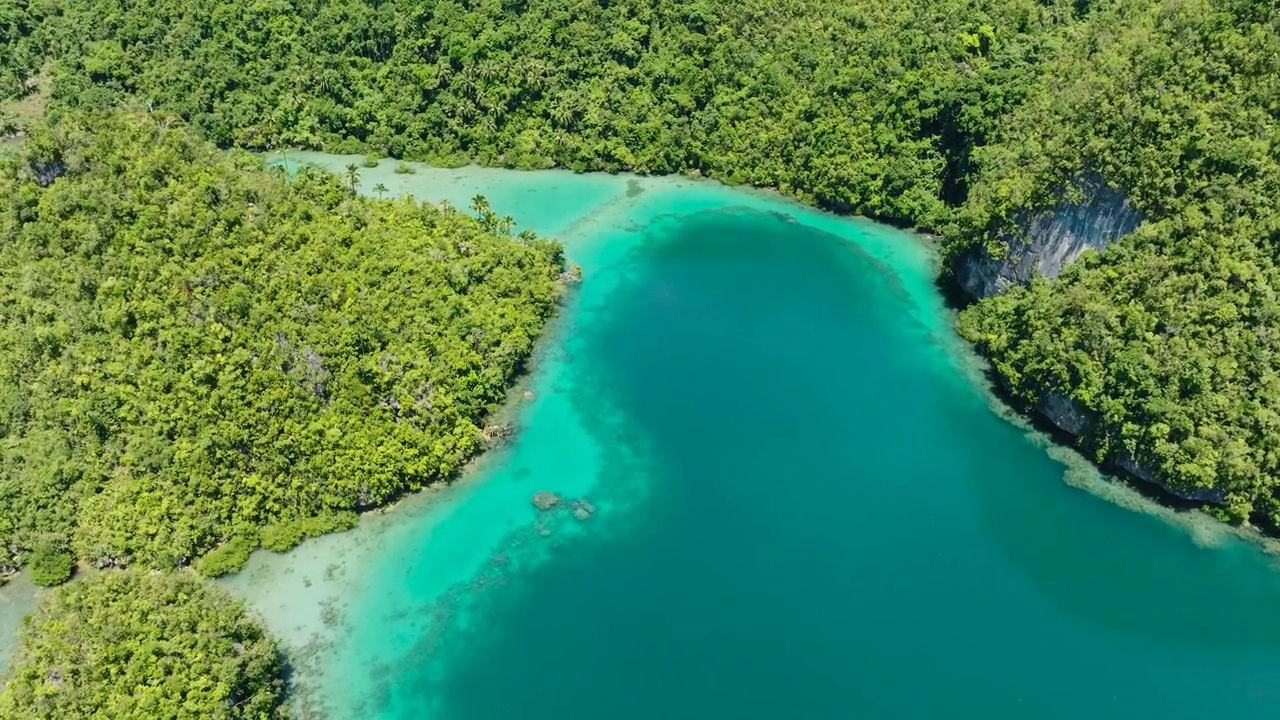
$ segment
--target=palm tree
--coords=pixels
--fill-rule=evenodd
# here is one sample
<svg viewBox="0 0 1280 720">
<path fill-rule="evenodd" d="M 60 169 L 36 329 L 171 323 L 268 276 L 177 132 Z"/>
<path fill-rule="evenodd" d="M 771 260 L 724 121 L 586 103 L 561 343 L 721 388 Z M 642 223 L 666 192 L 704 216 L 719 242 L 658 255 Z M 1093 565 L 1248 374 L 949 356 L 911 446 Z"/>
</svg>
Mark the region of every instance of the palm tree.
<svg viewBox="0 0 1280 720">
<path fill-rule="evenodd" d="M 0 108 L 0 138 L 10 135 L 17 134 L 19 127 L 16 115 L 7 110 Z"/>
<path fill-rule="evenodd" d="M 360 183 L 359 172 L 359 168 L 355 163 L 347 165 L 344 176 L 352 192 L 355 192 Z"/>
<path fill-rule="evenodd" d="M 482 227 L 491 232 L 494 231 L 498 224 L 497 214 L 492 211 L 488 201 L 483 195 L 478 194 L 473 197 L 471 207 L 476 212 L 476 216 Z"/>
<path fill-rule="evenodd" d="M 373 186 L 372 191 L 378 195 L 380 199 L 388 192 L 388 188 L 382 183 L 378 183 Z"/>
<path fill-rule="evenodd" d="M 549 116 L 556 126 L 564 128 L 569 126 L 575 114 L 572 108 L 564 98 L 558 98 L 552 102 L 549 112 Z"/>
</svg>

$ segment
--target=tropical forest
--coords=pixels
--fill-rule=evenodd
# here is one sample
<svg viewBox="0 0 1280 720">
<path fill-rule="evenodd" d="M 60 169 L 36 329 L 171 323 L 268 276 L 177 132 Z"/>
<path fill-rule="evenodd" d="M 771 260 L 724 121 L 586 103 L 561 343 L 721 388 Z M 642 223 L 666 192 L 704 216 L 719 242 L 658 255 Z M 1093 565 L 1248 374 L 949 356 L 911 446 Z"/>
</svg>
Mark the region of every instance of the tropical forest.
<svg viewBox="0 0 1280 720">
<path fill-rule="evenodd" d="M 985 359 L 995 391 L 1016 410 L 1052 425 L 1091 461 L 1174 502 L 1266 534 L 1280 525 L 1280 11 L 1267 0 L 618 0 L 0 0 L 0 577 L 22 574 L 47 589 L 26 621 L 0 699 L 0 718 L 272 718 L 289 716 L 285 664 L 273 638 L 244 605 L 207 580 L 239 571 L 257 548 L 283 553 L 306 539 L 356 527 L 362 514 L 451 479 L 507 431 L 493 420 L 579 277 L 558 241 L 524 230 L 479 196 L 470 208 L 387 196 L 352 163 L 344 174 L 264 165 L 263 156 L 305 150 L 433 165 L 692 177 L 759 188 L 838 214 L 862 216 L 927 235 L 938 251 L 937 283 L 953 302 L 957 332 Z M 1096 229 L 1094 243 L 1049 270 L 1008 274 L 1046 254 L 1044 229 L 1068 220 Z"/>
</svg>

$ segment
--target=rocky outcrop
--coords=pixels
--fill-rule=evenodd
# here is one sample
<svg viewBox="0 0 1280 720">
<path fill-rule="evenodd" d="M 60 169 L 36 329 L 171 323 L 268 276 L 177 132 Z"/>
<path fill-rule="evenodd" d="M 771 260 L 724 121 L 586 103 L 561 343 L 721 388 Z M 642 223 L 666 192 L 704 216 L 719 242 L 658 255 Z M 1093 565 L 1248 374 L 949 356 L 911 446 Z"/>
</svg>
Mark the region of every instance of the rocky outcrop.
<svg viewBox="0 0 1280 720">
<path fill-rule="evenodd" d="M 539 491 L 532 496 L 531 501 L 536 508 L 541 511 L 548 511 L 560 504 L 561 499 L 557 494 L 547 491 Z"/>
<path fill-rule="evenodd" d="M 514 433 L 513 429 L 509 425 L 499 424 L 492 424 L 485 427 L 482 432 L 482 438 L 486 445 L 495 446 L 506 442 L 510 440 Z"/>
<path fill-rule="evenodd" d="M 1025 231 L 1022 235 L 1006 237 L 1007 249 L 1002 258 L 995 257 L 983 246 L 963 259 L 956 268 L 958 282 L 972 296 L 979 299 L 998 294 L 1015 285 L 1024 284 L 1037 274 L 1050 279 L 1057 277 L 1065 266 L 1089 249 L 1100 250 L 1135 229 L 1143 218 L 1123 194 L 1109 187 L 1097 175 L 1086 177 L 1079 185 L 1084 198 L 1080 203 L 1063 202 L 1039 212 L 1025 216 L 1019 224 Z"/>
<path fill-rule="evenodd" d="M 1084 433 L 1092 423 L 1094 419 L 1092 414 L 1072 399 L 1056 393 L 1052 393 L 1042 399 L 1037 406 L 1037 410 L 1058 428 L 1074 436 L 1078 436 Z"/>
<path fill-rule="evenodd" d="M 1121 452 L 1116 460 L 1116 465 L 1136 477 L 1149 483 L 1153 484 L 1178 497 L 1187 500 L 1217 504 L 1222 504 L 1225 499 L 1225 491 L 1219 488 L 1199 489 L 1188 491 L 1173 488 L 1157 479 L 1149 470 L 1139 464 L 1127 453 Z"/>
<path fill-rule="evenodd" d="M 560 273 L 558 277 L 558 281 L 564 284 L 580 284 L 583 280 L 583 272 L 581 267 L 575 264 L 571 268 Z"/>
<path fill-rule="evenodd" d="M 1057 393 L 1050 393 L 1037 404 L 1035 409 L 1058 428 L 1073 436 L 1079 437 L 1097 420 L 1096 415 L 1071 398 Z M 1155 486 L 1176 497 L 1192 501 L 1220 504 L 1224 501 L 1225 493 L 1219 489 L 1203 489 L 1188 491 L 1172 487 L 1159 479 L 1147 468 L 1139 464 L 1129 453 L 1122 451 L 1114 459 L 1115 465 L 1136 478 Z"/>
<path fill-rule="evenodd" d="M 963 258 L 955 268 L 956 279 L 968 294 L 978 299 L 1001 293 L 1013 286 L 1028 283 L 1036 274 L 1051 279 L 1057 277 L 1067 265 L 1089 249 L 1100 251 L 1116 240 L 1134 231 L 1143 218 L 1123 194 L 1106 185 L 1098 175 L 1085 176 L 1079 185 L 1084 200 L 1077 203 L 1064 201 L 1037 213 L 1025 215 L 1020 224 L 1024 231 L 1021 235 L 1005 238 L 1008 248 L 1003 257 L 995 257 L 983 247 Z M 1036 411 L 1066 433 L 1079 438 L 1097 421 L 1097 416 L 1069 397 L 1051 392 L 1034 407 Z M 1121 453 L 1113 459 L 1116 466 L 1135 477 L 1156 486 L 1177 497 L 1198 502 L 1222 503 L 1225 493 L 1216 489 L 1186 491 L 1171 487 L 1127 453 Z"/>
</svg>

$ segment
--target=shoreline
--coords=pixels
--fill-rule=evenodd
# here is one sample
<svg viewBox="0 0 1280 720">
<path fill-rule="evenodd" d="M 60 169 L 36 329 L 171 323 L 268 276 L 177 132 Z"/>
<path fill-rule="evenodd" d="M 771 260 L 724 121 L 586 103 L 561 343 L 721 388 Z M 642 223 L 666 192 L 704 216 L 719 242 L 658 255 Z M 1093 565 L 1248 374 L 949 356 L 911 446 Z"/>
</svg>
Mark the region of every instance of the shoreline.
<svg viewBox="0 0 1280 720">
<path fill-rule="evenodd" d="M 532 350 L 508 386 L 504 400 L 485 422 L 510 426 L 511 434 L 472 456 L 448 478 L 401 494 L 388 503 L 359 511 L 359 523 L 352 529 L 310 538 L 283 554 L 257 548 L 244 568 L 232 575 L 210 580 L 244 602 L 278 640 L 290 666 L 290 698 L 294 697 L 293 683 L 317 676 L 315 665 L 340 641 L 350 613 L 352 597 L 379 585 L 352 577 L 381 559 L 402 534 L 415 532 L 416 525 L 446 516 L 482 488 L 488 471 L 500 471 L 511 455 L 504 450 L 519 443 L 525 431 L 518 419 L 545 397 L 539 384 L 560 360 L 556 357 L 583 308 L 582 287 L 568 285 L 554 312 L 545 323 Z M 1280 555 L 1280 544 L 1254 528 L 1236 528 L 1195 510 L 1179 510 L 1153 499 L 1091 461 L 1037 424 L 1037 416 L 1021 412 L 1001 396 L 987 371 L 988 362 L 954 332 L 956 310 L 939 284 L 937 243 L 914 231 L 920 242 L 911 243 L 934 269 L 928 298 L 920 298 L 918 282 L 906 290 L 914 298 L 942 310 L 950 336 L 934 337 L 952 370 L 974 386 L 993 413 L 1017 427 L 1064 467 L 1063 482 L 1122 508 L 1157 518 L 1184 531 L 1194 544 L 1213 548 L 1229 535 L 1249 542 L 1268 555 Z M 591 230 L 591 223 L 626 220 L 625 212 L 642 194 L 677 191 L 696 183 L 711 188 L 708 197 L 740 192 L 795 211 L 817 227 L 877 222 L 869 218 L 834 214 L 772 189 L 729 185 L 711 179 L 674 175 L 655 176 L 635 175 L 653 185 L 631 194 L 628 175 L 609 174 L 622 181 L 612 193 L 559 230 L 540 234 L 559 238 L 563 231 L 575 236 Z M 878 259 L 914 255 L 916 250 L 887 245 L 863 249 Z M 11 656 L 0 642 L 0 681 Z M 597 282 L 606 287 L 613 281 L 586 273 L 587 288 Z M 5 593 L 15 582 L 0 588 L 0 617 Z M 419 203 L 439 200 L 416 194 Z M 7 623 L 0 619 L 0 641 Z M 87 575 L 77 572 L 71 583 Z M 31 587 L 31 605 L 38 592 Z M 14 581 L 26 579 L 23 572 Z"/>
<path fill-rule="evenodd" d="M 415 168 L 415 174 L 396 175 L 410 180 L 420 170 L 444 173 L 526 173 L 530 176 L 551 172 L 582 178 L 613 178 L 624 181 L 671 185 L 673 189 L 694 185 L 753 196 L 767 202 L 784 204 L 812 215 L 845 222 L 887 225 L 916 238 L 915 246 L 925 254 L 932 269 L 933 293 L 947 314 L 953 337 L 944 351 L 953 358 L 956 371 L 966 375 L 998 415 L 1023 430 L 1071 471 L 1078 471 L 1082 462 L 1099 477 L 1092 482 L 1067 482 L 1105 500 L 1140 513 L 1157 516 L 1186 530 L 1193 539 L 1203 537 L 1207 526 L 1246 541 L 1270 555 L 1280 555 L 1280 534 L 1272 536 L 1256 525 L 1234 526 L 1202 512 L 1197 505 L 1168 501 L 1176 497 L 1120 468 L 1094 462 L 1083 455 L 1063 432 L 1036 413 L 1019 409 L 1000 389 L 986 359 L 954 331 L 957 311 L 974 301 L 960 292 L 953 277 L 947 273 L 941 249 L 941 237 L 928 229 L 857 214 L 772 187 L 730 183 L 698 172 L 659 173 L 583 171 L 557 167 L 540 170 L 511 168 L 472 162 L 456 166 L 433 165 L 427 162 L 384 157 L 373 167 L 363 166 L 363 156 L 293 148 L 281 156 L 280 151 L 259 154 L 269 166 L 275 162 L 270 158 L 280 157 L 287 168 L 320 164 L 287 157 L 289 152 L 302 156 L 317 155 L 360 164 L 363 172 L 403 163 Z M 569 285 L 564 300 L 541 335 L 525 369 L 508 390 L 508 398 L 489 420 L 502 425 L 517 416 L 526 399 L 520 396 L 531 385 L 540 356 L 553 346 L 570 312 L 566 304 L 578 302 L 578 287 Z M 390 514 L 415 495 L 448 489 L 474 475 L 499 446 L 516 441 L 514 435 L 474 456 L 448 480 L 407 493 L 390 503 L 360 512 L 360 516 Z M 585 219 L 581 216 L 560 231 L 572 231 Z M 413 195 L 418 202 L 440 202 L 432 198 Z M 539 233 L 562 241 L 558 232 Z M 608 202 L 595 211 L 608 211 Z"/>
<path fill-rule="evenodd" d="M 562 361 L 560 355 L 582 305 L 582 289 L 594 280 L 589 273 L 582 284 L 567 284 L 556 311 L 546 324 L 496 410 L 486 420 L 486 427 L 501 425 L 509 430 L 470 459 L 449 478 L 400 495 L 394 501 L 360 512 L 358 525 L 346 531 L 309 538 L 283 554 L 258 548 L 241 571 L 212 581 L 244 603 L 278 640 L 287 664 L 288 695 L 300 717 L 327 717 L 326 677 L 329 663 L 352 642 L 353 622 L 382 626 L 360 606 L 377 598 L 368 589 L 385 586 L 393 593 L 422 558 L 410 557 L 398 562 L 387 558 L 400 556 L 421 535 L 439 534 L 446 547 L 458 530 L 451 518 L 466 511 L 467 502 L 493 492 L 490 481 L 501 475 L 527 428 L 521 419 L 559 390 L 547 386 Z M 464 581 L 486 566 L 482 557 L 477 563 L 461 558 L 456 566 L 440 568 L 442 583 L 454 578 Z M 505 502 L 501 508 L 521 514 L 533 513 L 529 492 L 522 490 L 513 502 Z M 390 565 L 399 577 L 381 581 L 369 574 Z M 472 546 L 463 548 L 487 557 L 483 531 Z M 565 250 L 570 264 L 576 264 L 569 248 Z"/>
<path fill-rule="evenodd" d="M 1024 432 L 1029 441 L 1042 448 L 1055 460 L 1064 466 L 1063 482 L 1111 504 L 1132 512 L 1155 517 L 1185 533 L 1192 542 L 1201 547 L 1219 547 L 1227 536 L 1245 542 L 1267 556 L 1280 557 L 1280 535 L 1272 536 L 1253 524 L 1238 526 L 1221 521 L 1199 509 L 1203 504 L 1179 499 L 1175 502 L 1165 500 L 1176 497 L 1120 468 L 1097 463 L 1084 455 L 1071 441 L 1075 438 L 1038 413 L 1021 411 L 1002 388 L 988 361 L 957 333 L 948 353 L 953 357 L 956 371 L 963 376 L 985 400 L 990 410 L 1002 419 Z M 949 319 L 954 329 L 958 309 L 948 303 Z"/>
<path fill-rule="evenodd" d="M 378 168 L 387 162 L 443 171 L 475 170 L 532 173 L 548 171 L 583 176 L 602 175 L 653 182 L 684 182 L 716 186 L 848 221 L 863 221 L 889 226 L 914 236 L 918 241 L 917 245 L 929 255 L 933 270 L 934 291 L 952 318 L 951 327 L 954 334 L 956 313 L 977 301 L 964 293 L 948 269 L 942 249 L 943 237 L 932 228 L 910 225 L 898 219 L 855 214 L 853 208 L 832 203 L 797 192 L 786 192 L 777 187 L 729 183 L 723 179 L 694 170 L 666 173 L 646 173 L 633 170 L 611 171 L 582 171 L 559 167 L 542 170 L 524 169 L 482 164 L 473 159 L 467 165 L 439 166 L 424 162 L 380 157 Z M 984 359 L 983 378 L 976 381 L 984 394 L 989 394 L 1004 407 L 998 414 L 1007 419 L 1016 418 L 1036 431 L 1047 435 L 1051 442 L 1078 455 L 1109 482 L 1118 484 L 1178 516 L 1194 513 L 1221 523 L 1235 535 L 1249 540 L 1269 554 L 1280 555 L 1280 526 L 1268 531 L 1268 525 L 1251 520 L 1242 525 L 1234 525 L 1214 518 L 1200 509 L 1205 503 L 1185 500 L 1158 484 L 1139 477 L 1112 462 L 1099 463 L 1084 457 L 1076 446 L 1075 437 L 1061 431 L 1033 408 L 1023 408 L 1003 392 L 993 371 Z M 359 163 L 364 157 L 359 155 L 330 155 L 321 151 L 297 148 L 289 150 L 300 155 L 322 154 Z M 981 357 L 969 342 L 960 339 L 965 351 Z"/>
</svg>

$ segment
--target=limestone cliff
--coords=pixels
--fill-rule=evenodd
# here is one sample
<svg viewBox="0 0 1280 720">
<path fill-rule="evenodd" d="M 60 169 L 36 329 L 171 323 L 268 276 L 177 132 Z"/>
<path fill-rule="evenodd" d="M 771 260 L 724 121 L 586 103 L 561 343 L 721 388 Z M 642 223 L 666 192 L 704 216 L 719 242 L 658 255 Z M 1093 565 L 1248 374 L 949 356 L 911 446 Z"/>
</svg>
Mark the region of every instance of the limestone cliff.
<svg viewBox="0 0 1280 720">
<path fill-rule="evenodd" d="M 1051 278 L 1057 277 L 1067 265 L 1087 249 L 1101 250 L 1111 243 L 1136 229 L 1143 218 L 1123 194 L 1109 187 L 1096 176 L 1086 177 L 1080 187 L 1084 199 L 1078 203 L 1062 202 L 1041 212 L 1028 215 L 1023 221 L 1024 234 L 1008 239 L 1008 250 L 1002 258 L 995 258 L 983 247 L 962 259 L 955 269 L 959 284 L 974 298 L 979 299 L 998 294 L 1015 285 L 1026 283 L 1035 275 Z M 1077 437 L 1083 435 L 1098 418 L 1069 397 L 1051 392 L 1035 405 L 1035 410 L 1063 431 Z M 1122 452 L 1112 460 L 1115 466 L 1141 480 L 1158 486 L 1173 495 L 1187 500 L 1215 503 L 1223 502 L 1223 493 L 1219 490 L 1184 491 L 1169 486 L 1128 454 Z"/>
<path fill-rule="evenodd" d="M 1024 233 L 1006 239 L 1008 249 L 1002 258 L 993 257 L 984 247 L 970 254 L 959 263 L 956 273 L 961 286 L 972 296 L 979 299 L 1000 293 L 1014 285 L 1026 283 L 1035 275 L 1051 278 L 1057 277 L 1067 265 L 1087 249 L 1099 250 L 1135 229 L 1143 218 L 1122 193 L 1109 187 L 1096 176 L 1089 176 L 1079 185 L 1084 199 L 1080 203 L 1063 202 L 1023 218 Z"/>
<path fill-rule="evenodd" d="M 1083 408 L 1071 398 L 1055 393 L 1050 393 L 1036 406 L 1036 410 L 1056 426 L 1062 430 L 1074 436 L 1079 436 L 1085 432 L 1094 420 L 1093 415 Z"/>
<path fill-rule="evenodd" d="M 1035 410 L 1060 429 L 1074 436 L 1081 436 L 1096 419 L 1095 415 L 1069 397 L 1055 393 L 1050 393 L 1037 404 Z M 1139 464 L 1131 455 L 1122 451 L 1113 460 L 1114 466 L 1143 481 L 1159 487 L 1174 496 L 1187 500 L 1220 504 L 1224 499 L 1224 492 L 1220 489 L 1204 489 L 1187 491 L 1174 488 L 1162 481 L 1149 469 Z"/>
</svg>

